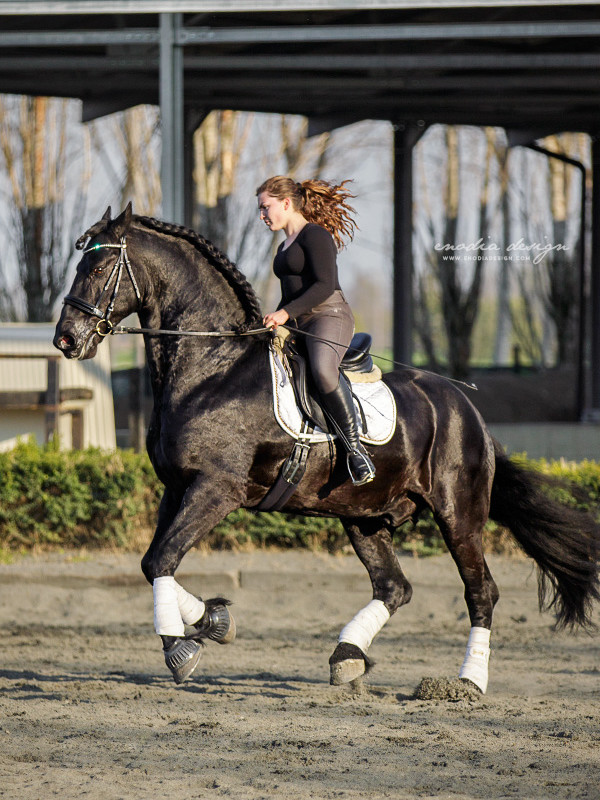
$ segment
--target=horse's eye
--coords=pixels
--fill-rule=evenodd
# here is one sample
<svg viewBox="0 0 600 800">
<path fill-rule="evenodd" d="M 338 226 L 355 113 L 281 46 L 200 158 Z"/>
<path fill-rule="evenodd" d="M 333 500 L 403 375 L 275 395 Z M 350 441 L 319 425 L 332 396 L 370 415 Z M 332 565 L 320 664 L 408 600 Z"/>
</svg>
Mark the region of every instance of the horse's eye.
<svg viewBox="0 0 600 800">
<path fill-rule="evenodd" d="M 107 265 L 104 258 L 101 263 L 91 267 L 90 274 L 100 274 L 105 270 Z M 90 247 L 88 252 L 94 253 L 102 249 L 100 245 Z"/>
</svg>

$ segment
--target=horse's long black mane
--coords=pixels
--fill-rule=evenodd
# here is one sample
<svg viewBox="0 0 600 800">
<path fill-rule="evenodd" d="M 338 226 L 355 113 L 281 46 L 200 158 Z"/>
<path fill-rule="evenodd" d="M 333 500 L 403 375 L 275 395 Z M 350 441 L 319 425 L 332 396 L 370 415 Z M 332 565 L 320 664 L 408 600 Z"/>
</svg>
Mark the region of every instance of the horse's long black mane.
<svg viewBox="0 0 600 800">
<path fill-rule="evenodd" d="M 252 286 L 242 272 L 223 252 L 207 239 L 192 229 L 150 217 L 136 215 L 132 219 L 139 224 L 154 231 L 181 238 L 192 244 L 210 264 L 218 270 L 234 290 L 246 313 L 246 322 L 238 328 L 239 333 L 245 331 L 260 322 L 263 317 L 259 300 Z M 103 231 L 110 225 L 111 219 L 103 219 L 92 226 L 77 240 L 76 247 L 80 248 L 84 246 L 85 241 Z"/>
<path fill-rule="evenodd" d="M 155 231 L 182 238 L 192 244 L 223 276 L 234 290 L 240 301 L 246 313 L 246 322 L 242 329 L 249 328 L 262 320 L 262 312 L 258 298 L 253 288 L 245 276 L 233 262 L 218 248 L 214 244 L 192 229 L 182 226 L 162 221 L 155 218 L 135 215 L 134 219 L 140 224 Z"/>
</svg>

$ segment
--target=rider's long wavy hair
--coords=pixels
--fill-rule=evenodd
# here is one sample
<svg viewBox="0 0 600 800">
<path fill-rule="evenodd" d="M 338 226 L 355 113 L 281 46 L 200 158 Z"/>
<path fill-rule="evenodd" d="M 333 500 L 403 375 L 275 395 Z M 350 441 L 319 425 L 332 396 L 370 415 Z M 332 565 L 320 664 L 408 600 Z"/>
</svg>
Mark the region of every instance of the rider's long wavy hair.
<svg viewBox="0 0 600 800">
<path fill-rule="evenodd" d="M 338 250 L 345 246 L 344 238 L 352 240 L 356 226 L 353 216 L 355 209 L 346 202 L 355 196 L 345 187 L 349 180 L 345 180 L 338 184 L 322 180 L 310 179 L 300 182 L 284 176 L 273 176 L 265 181 L 256 191 L 257 196 L 264 192 L 280 200 L 289 197 L 292 201 L 294 209 L 302 214 L 308 222 L 316 223 L 331 232 Z"/>
</svg>

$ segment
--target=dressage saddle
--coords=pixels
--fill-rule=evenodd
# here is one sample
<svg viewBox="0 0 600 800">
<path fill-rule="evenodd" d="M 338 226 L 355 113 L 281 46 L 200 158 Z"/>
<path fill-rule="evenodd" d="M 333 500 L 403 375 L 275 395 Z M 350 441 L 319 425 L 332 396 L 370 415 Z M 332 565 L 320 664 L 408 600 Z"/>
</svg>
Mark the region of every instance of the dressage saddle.
<svg viewBox="0 0 600 800">
<path fill-rule="evenodd" d="M 308 366 L 306 352 L 303 340 L 293 336 L 288 336 L 283 347 L 283 352 L 286 357 L 291 370 L 291 382 L 294 389 L 297 404 L 303 414 L 310 423 L 324 431 L 335 433 L 330 424 L 321 406 L 318 393 L 313 384 Z M 347 374 L 369 374 L 374 367 L 372 358 L 369 351 L 372 343 L 372 337 L 367 333 L 360 332 L 354 335 L 340 366 L 340 380 L 349 380 Z M 366 432 L 366 421 L 359 400 L 353 395 L 357 401 L 362 424 L 362 430 Z"/>
</svg>

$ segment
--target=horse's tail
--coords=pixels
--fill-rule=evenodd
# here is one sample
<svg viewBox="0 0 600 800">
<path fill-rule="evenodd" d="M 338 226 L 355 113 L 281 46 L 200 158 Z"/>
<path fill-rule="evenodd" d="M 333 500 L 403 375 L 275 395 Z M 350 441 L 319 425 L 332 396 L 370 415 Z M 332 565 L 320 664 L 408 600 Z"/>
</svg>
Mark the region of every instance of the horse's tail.
<svg viewBox="0 0 600 800">
<path fill-rule="evenodd" d="M 550 499 L 542 490 L 543 479 L 534 473 L 520 468 L 507 457 L 498 443 L 494 441 L 496 468 L 491 495 L 490 517 L 510 530 L 525 553 L 536 561 L 538 568 L 538 590 L 540 610 L 555 610 L 557 628 L 581 626 L 592 627 L 591 614 L 593 600 L 600 600 L 599 566 L 600 548 L 600 527 L 590 515 L 562 505 Z"/>
</svg>

